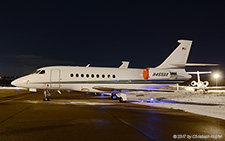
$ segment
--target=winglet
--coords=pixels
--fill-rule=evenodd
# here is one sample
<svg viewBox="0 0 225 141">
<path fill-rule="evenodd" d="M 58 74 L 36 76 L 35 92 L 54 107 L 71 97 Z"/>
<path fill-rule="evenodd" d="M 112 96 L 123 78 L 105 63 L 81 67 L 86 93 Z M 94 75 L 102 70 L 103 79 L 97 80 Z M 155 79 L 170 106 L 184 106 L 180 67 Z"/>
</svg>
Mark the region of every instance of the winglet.
<svg viewBox="0 0 225 141">
<path fill-rule="evenodd" d="M 128 68 L 129 64 L 129 62 L 127 61 L 122 61 L 122 63 L 120 67 L 118 68 Z"/>
</svg>

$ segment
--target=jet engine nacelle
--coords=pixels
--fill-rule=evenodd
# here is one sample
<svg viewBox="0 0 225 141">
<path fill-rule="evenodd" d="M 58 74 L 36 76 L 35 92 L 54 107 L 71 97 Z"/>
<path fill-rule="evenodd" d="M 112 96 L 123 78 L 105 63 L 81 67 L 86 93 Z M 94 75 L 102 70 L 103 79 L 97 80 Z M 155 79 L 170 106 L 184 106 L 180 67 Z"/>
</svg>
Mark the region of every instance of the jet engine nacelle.
<svg viewBox="0 0 225 141">
<path fill-rule="evenodd" d="M 153 68 L 145 68 L 143 71 L 143 78 L 146 80 L 161 80 L 170 79 L 170 72 L 168 70 Z"/>
<path fill-rule="evenodd" d="M 191 84 L 191 86 L 197 86 L 199 84 L 195 81 L 192 81 Z"/>
<path fill-rule="evenodd" d="M 204 81 L 203 84 L 205 84 L 203 85 L 207 87 L 209 84 L 209 82 L 208 81 Z"/>
</svg>

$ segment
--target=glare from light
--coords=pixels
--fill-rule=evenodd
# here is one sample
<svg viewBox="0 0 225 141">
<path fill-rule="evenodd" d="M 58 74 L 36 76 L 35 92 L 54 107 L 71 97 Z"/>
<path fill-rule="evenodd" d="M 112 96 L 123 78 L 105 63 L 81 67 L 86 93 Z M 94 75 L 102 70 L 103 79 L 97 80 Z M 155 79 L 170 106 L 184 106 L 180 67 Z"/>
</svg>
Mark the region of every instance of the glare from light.
<svg viewBox="0 0 225 141">
<path fill-rule="evenodd" d="M 220 75 L 216 73 L 215 75 L 214 73 L 214 78 L 216 78 L 216 79 L 220 77 Z"/>
<path fill-rule="evenodd" d="M 218 82 L 218 78 L 220 77 L 219 73 L 215 73 L 213 76 L 215 79 L 216 86 L 216 90 L 217 90 Z"/>
<path fill-rule="evenodd" d="M 150 99 L 150 102 L 154 102 L 154 98 L 152 96 Z"/>
</svg>

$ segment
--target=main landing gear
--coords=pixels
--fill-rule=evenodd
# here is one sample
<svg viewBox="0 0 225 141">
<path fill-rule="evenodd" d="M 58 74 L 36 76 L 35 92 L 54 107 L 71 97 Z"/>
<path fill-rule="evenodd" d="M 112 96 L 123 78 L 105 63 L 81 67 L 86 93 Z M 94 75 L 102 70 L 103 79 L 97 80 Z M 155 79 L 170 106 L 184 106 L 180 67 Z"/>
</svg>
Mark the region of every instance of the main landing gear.
<svg viewBox="0 0 225 141">
<path fill-rule="evenodd" d="M 112 93 L 111 95 L 111 99 L 116 100 L 119 98 L 119 102 L 123 103 L 127 102 L 127 95 L 124 93 L 119 93 L 115 94 L 117 93 Z"/>
<path fill-rule="evenodd" d="M 112 93 L 111 96 L 112 101 L 113 100 L 117 100 L 118 98 L 116 94 L 117 93 Z"/>
<path fill-rule="evenodd" d="M 127 101 L 127 95 L 124 93 L 120 93 L 119 101 L 122 103 L 126 103 Z"/>
</svg>

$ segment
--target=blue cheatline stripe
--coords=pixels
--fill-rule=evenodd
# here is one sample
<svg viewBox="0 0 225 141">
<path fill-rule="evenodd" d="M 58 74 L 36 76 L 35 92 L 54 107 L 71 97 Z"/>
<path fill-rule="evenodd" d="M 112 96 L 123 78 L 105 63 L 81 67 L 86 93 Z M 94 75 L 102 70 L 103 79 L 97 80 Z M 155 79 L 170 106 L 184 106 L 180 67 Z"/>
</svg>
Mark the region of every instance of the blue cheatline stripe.
<svg viewBox="0 0 225 141">
<path fill-rule="evenodd" d="M 30 84 L 56 84 L 60 83 L 61 84 L 174 84 L 181 83 L 187 80 L 111 80 L 109 81 L 62 81 L 58 82 L 60 81 L 54 82 L 30 82 Z"/>
</svg>

